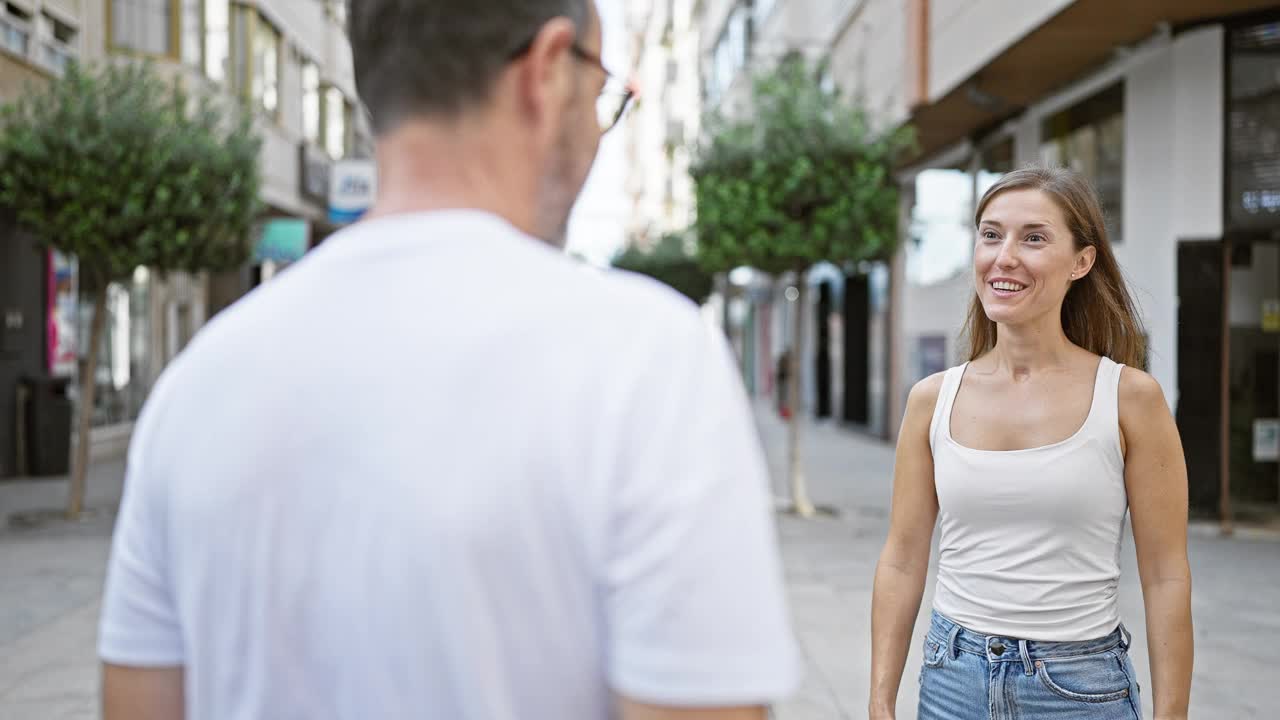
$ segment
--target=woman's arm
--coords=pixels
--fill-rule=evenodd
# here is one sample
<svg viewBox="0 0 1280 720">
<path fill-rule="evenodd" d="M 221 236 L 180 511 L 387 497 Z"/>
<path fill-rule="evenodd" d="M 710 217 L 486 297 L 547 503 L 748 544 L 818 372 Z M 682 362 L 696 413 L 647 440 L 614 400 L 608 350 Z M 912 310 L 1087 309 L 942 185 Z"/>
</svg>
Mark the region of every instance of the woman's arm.
<svg viewBox="0 0 1280 720">
<path fill-rule="evenodd" d="M 897 696 L 926 581 L 931 543 L 938 507 L 934 483 L 932 454 L 929 439 L 929 429 L 943 377 L 940 373 L 918 383 L 910 393 L 897 447 L 889 536 L 881 554 L 875 577 L 872 610 L 872 654 L 869 714 L 872 720 L 887 720 L 895 717 Z"/>
<path fill-rule="evenodd" d="M 1125 447 L 1125 478 L 1144 600 L 1154 700 L 1154 715 L 1157 720 L 1180 720 L 1187 719 L 1193 663 L 1193 638 L 1191 608 L 1191 582 L 1187 550 L 1188 481 L 1181 439 L 1158 382 L 1146 373 L 1126 367 L 1120 383 L 1120 424 Z"/>
</svg>

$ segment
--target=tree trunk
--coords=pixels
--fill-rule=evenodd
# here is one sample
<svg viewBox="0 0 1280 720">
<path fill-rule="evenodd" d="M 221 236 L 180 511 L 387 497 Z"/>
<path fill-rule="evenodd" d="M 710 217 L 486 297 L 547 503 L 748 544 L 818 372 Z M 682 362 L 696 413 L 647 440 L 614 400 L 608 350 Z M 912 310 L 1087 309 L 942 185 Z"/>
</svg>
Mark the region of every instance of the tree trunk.
<svg viewBox="0 0 1280 720">
<path fill-rule="evenodd" d="M 84 367 L 82 371 L 77 434 L 78 441 L 74 458 L 67 507 L 67 516 L 72 519 L 79 518 L 83 509 L 89 460 L 91 423 L 96 393 L 96 369 L 103 330 L 105 326 L 108 285 L 104 282 L 95 297 L 89 346 Z"/>
<path fill-rule="evenodd" d="M 792 351 L 789 355 L 788 400 L 790 405 L 789 432 L 789 467 L 793 509 L 800 517 L 812 517 L 816 511 L 808 496 L 801 451 L 802 407 L 800 373 L 805 364 L 801 359 L 803 355 L 807 314 L 807 291 L 804 272 L 799 272 L 797 280 L 798 294 L 795 305 Z"/>
</svg>

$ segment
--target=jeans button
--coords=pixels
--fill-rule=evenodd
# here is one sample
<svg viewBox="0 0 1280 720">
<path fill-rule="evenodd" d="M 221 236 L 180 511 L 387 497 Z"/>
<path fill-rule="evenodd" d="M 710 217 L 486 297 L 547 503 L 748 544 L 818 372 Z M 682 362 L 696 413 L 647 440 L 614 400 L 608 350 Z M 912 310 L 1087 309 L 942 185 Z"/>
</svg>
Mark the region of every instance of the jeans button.
<svg viewBox="0 0 1280 720">
<path fill-rule="evenodd" d="M 991 652 L 998 657 L 1003 655 L 1005 651 L 1005 646 L 1001 643 L 997 642 L 990 647 Z"/>
</svg>

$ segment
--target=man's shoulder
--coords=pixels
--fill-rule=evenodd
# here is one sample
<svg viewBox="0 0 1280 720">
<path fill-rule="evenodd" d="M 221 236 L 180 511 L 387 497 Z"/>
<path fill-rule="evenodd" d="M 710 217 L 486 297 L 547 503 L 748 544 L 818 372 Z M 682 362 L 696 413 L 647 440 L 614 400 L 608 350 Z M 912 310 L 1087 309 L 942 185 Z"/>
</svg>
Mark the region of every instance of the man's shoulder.
<svg viewBox="0 0 1280 720">
<path fill-rule="evenodd" d="M 656 321 L 692 318 L 698 314 L 699 308 L 688 298 L 667 285 L 650 277 L 624 270 L 591 268 L 587 270 L 596 276 L 597 294 L 603 299 L 607 299 L 622 309 L 644 315 Z"/>
</svg>

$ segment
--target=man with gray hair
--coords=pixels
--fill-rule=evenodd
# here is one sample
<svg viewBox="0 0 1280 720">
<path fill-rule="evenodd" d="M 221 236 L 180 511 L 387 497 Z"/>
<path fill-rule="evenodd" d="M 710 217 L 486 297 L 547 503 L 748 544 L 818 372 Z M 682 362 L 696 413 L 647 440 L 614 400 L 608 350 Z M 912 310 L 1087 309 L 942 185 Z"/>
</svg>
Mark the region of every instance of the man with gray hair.
<svg viewBox="0 0 1280 720">
<path fill-rule="evenodd" d="M 560 253 L 572 205 L 590 169 L 601 135 L 618 122 L 629 98 L 601 64 L 601 27 L 592 0 L 359 0 L 348 18 L 357 84 L 377 131 L 378 198 L 369 215 L 209 324 L 158 383 L 135 429 L 106 588 L 99 640 L 106 720 L 397 720 L 516 720 L 759 718 L 797 683 L 797 660 L 786 609 L 763 455 L 727 345 L 679 295 L 639 277 L 591 270 Z"/>
</svg>

